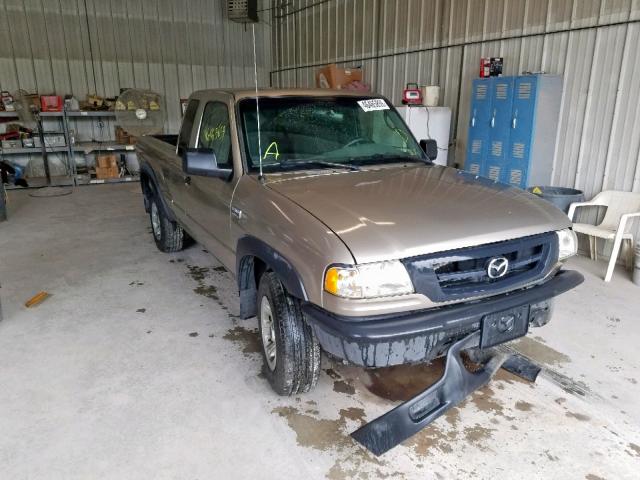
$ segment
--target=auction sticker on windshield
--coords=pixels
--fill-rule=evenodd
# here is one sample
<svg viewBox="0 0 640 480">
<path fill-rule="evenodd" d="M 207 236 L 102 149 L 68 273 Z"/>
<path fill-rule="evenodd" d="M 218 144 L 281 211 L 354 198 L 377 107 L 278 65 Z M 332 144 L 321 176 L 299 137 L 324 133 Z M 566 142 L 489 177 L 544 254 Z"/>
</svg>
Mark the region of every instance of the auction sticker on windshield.
<svg viewBox="0 0 640 480">
<path fill-rule="evenodd" d="M 368 99 L 364 100 L 356 101 L 362 109 L 366 112 L 370 111 L 383 110 L 387 110 L 390 108 L 387 104 L 384 99 Z"/>
</svg>

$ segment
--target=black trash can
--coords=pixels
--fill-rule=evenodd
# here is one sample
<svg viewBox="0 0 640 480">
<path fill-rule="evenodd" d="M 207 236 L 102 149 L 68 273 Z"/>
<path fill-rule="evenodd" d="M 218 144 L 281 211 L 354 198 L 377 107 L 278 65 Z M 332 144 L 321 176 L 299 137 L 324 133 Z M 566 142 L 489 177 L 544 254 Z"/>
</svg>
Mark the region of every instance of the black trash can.
<svg viewBox="0 0 640 480">
<path fill-rule="evenodd" d="M 561 187 L 539 186 L 533 186 L 526 190 L 548 201 L 566 213 L 568 213 L 569 207 L 571 203 L 584 201 L 584 195 L 582 191 L 576 189 Z"/>
</svg>

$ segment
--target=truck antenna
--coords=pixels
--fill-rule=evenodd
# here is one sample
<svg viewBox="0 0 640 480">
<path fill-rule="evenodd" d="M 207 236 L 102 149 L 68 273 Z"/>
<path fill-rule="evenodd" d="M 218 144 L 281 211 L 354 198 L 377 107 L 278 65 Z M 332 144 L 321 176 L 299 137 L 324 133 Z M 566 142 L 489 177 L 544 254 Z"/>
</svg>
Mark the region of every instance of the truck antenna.
<svg viewBox="0 0 640 480">
<path fill-rule="evenodd" d="M 258 95 L 258 87 L 257 64 L 256 50 L 255 29 L 255 24 L 252 24 L 253 49 L 254 69 L 255 95 L 256 93 L 256 107 L 257 129 L 258 140 L 259 160 L 259 179 L 263 181 L 262 156 L 261 141 L 260 120 L 259 100 Z"/>
</svg>

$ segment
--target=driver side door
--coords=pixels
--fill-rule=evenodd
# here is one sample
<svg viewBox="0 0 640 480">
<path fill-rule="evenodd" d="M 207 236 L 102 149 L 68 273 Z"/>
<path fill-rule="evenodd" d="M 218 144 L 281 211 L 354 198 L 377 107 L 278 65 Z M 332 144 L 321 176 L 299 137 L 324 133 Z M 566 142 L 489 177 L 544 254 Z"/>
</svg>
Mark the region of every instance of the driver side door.
<svg viewBox="0 0 640 480">
<path fill-rule="evenodd" d="M 240 173 L 234 171 L 230 179 L 185 174 L 185 203 L 187 215 L 195 236 L 228 268 L 235 268 L 235 255 L 231 247 L 230 224 L 230 207 L 233 191 Z M 230 117 L 227 103 L 213 99 L 204 104 L 200 123 L 195 140 L 195 148 L 204 151 L 213 151 L 218 168 L 234 170 Z"/>
</svg>

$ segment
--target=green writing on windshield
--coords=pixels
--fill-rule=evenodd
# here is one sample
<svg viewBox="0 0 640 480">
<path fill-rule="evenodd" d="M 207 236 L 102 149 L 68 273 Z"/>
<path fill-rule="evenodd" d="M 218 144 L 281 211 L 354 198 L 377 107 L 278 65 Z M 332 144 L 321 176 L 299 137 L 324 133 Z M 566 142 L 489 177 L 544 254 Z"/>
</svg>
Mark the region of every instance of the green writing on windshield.
<svg viewBox="0 0 640 480">
<path fill-rule="evenodd" d="M 265 152 L 262 160 L 266 160 L 268 155 L 269 156 L 274 156 L 276 160 L 277 160 L 279 156 L 278 145 L 276 141 L 272 142 L 271 143 Z"/>
</svg>

